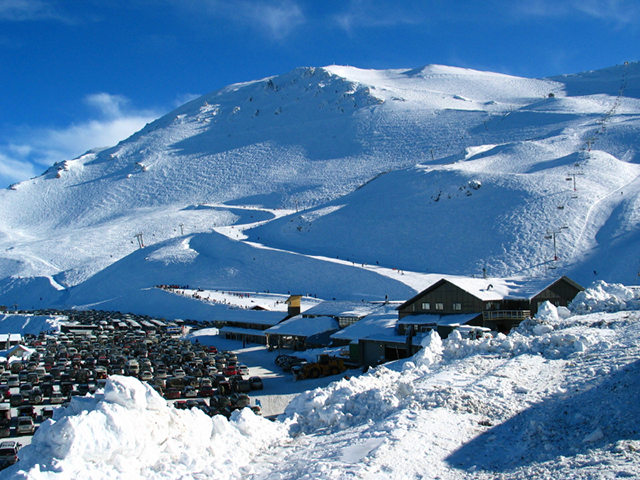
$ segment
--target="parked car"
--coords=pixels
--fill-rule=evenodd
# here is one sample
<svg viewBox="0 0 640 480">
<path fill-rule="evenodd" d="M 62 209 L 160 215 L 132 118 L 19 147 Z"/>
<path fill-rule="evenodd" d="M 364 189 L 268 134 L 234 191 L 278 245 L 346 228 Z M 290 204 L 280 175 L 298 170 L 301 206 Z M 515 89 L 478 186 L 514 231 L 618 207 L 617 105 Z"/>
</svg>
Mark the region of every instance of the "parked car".
<svg viewBox="0 0 640 480">
<path fill-rule="evenodd" d="M 50 398 L 50 403 L 53 404 L 59 404 L 63 403 L 65 398 L 60 391 L 53 391 Z"/>
<path fill-rule="evenodd" d="M 197 393 L 196 389 L 192 386 L 189 385 L 184 388 L 182 395 L 185 398 L 193 398 L 197 397 Z"/>
<path fill-rule="evenodd" d="M 178 399 L 181 397 L 181 393 L 179 389 L 174 387 L 169 387 L 165 392 L 165 396 L 164 394 L 165 399 Z"/>
<path fill-rule="evenodd" d="M 35 418 L 37 414 L 36 413 L 33 405 L 21 405 L 18 409 L 18 418 L 26 416 L 33 418 Z"/>
<path fill-rule="evenodd" d="M 39 388 L 33 388 L 29 394 L 29 403 L 32 404 L 42 404 L 43 402 L 44 396 L 42 392 Z"/>
<path fill-rule="evenodd" d="M 43 419 L 48 419 L 53 417 L 53 408 L 51 407 L 44 407 L 42 410 L 41 414 Z"/>
<path fill-rule="evenodd" d="M 24 402 L 24 398 L 22 394 L 16 393 L 18 394 L 13 394 L 10 399 L 10 406 L 13 407 L 19 407 Z"/>
<path fill-rule="evenodd" d="M 250 397 L 243 393 L 239 393 L 241 394 L 233 394 L 230 398 L 232 404 L 235 408 L 240 409 L 246 407 L 250 405 Z"/>
<path fill-rule="evenodd" d="M 30 383 L 24 383 L 20 386 L 19 390 L 22 395 L 27 396 L 28 396 L 31 391 L 33 388 L 32 384 Z"/>
<path fill-rule="evenodd" d="M 198 395 L 201 397 L 211 397 L 215 394 L 216 390 L 210 385 L 203 385 L 200 389 Z"/>
<path fill-rule="evenodd" d="M 164 396 L 164 391 L 162 386 L 158 385 L 153 385 L 151 386 L 160 396 Z"/>
<path fill-rule="evenodd" d="M 2 395 L 2 399 L 5 400 L 9 400 L 11 396 L 11 391 L 9 386 L 7 385 L 2 385 L 4 386 L 0 386 L 0 395 Z"/>
<path fill-rule="evenodd" d="M 0 437 L 10 437 L 11 415 L 11 411 L 9 406 L 5 405 L 0 405 Z"/>
<path fill-rule="evenodd" d="M 18 424 L 16 430 L 16 435 L 32 435 L 35 431 L 36 428 L 32 417 L 27 416 L 18 418 Z"/>
<path fill-rule="evenodd" d="M 223 371 L 224 375 L 228 376 L 237 375 L 238 373 L 235 367 L 233 366 L 228 366 L 223 369 Z"/>
<path fill-rule="evenodd" d="M 262 390 L 264 387 L 262 379 L 259 376 L 249 377 L 249 382 L 252 390 Z"/>
<path fill-rule="evenodd" d="M 218 382 L 218 393 L 221 395 L 229 395 L 231 392 L 231 384 L 227 381 L 222 381 Z"/>
<path fill-rule="evenodd" d="M 246 365 L 242 364 L 238 364 L 236 368 L 239 374 L 242 375 L 249 375 L 249 369 Z"/>
<path fill-rule="evenodd" d="M 251 390 L 251 385 L 249 381 L 247 380 L 239 379 L 241 380 L 237 380 L 230 382 L 232 387 L 232 391 L 236 392 L 249 393 Z"/>
<path fill-rule="evenodd" d="M 22 445 L 15 441 L 4 441 L 0 443 L 0 469 L 5 468 L 14 464 L 18 462 L 18 451 Z"/>
</svg>

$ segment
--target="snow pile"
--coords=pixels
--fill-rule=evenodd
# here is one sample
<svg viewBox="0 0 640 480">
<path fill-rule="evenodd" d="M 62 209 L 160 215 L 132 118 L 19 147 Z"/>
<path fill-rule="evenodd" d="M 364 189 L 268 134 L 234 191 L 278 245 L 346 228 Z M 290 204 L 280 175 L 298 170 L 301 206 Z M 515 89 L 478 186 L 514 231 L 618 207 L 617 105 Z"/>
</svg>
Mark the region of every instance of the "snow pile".
<svg viewBox="0 0 640 480">
<path fill-rule="evenodd" d="M 587 289 L 579 293 L 570 304 L 570 308 L 574 313 L 581 314 L 599 312 L 613 312 L 627 310 L 636 310 L 640 309 L 640 290 L 635 290 L 620 284 L 609 284 L 603 281 L 597 281 Z"/>
<path fill-rule="evenodd" d="M 283 427 L 255 415 L 248 409 L 235 412 L 230 421 L 221 416 L 210 418 L 198 409 L 176 410 L 148 386 L 131 377 L 111 376 L 104 391 L 94 396 L 74 397 L 69 407 L 57 411 L 53 419 L 43 423 L 34 436 L 32 444 L 20 450 L 21 461 L 10 471 L 12 478 L 45 478 L 139 479 L 160 478 L 236 478 L 250 472 L 250 461 L 260 448 L 270 444 L 285 435 Z"/>
<path fill-rule="evenodd" d="M 542 307 L 538 316 L 509 335 L 471 340 L 454 333 L 441 342 L 435 333 L 424 339 L 424 350 L 410 359 L 379 367 L 365 375 L 341 380 L 325 388 L 307 392 L 294 399 L 284 415 L 295 441 L 271 455 L 287 455 L 279 466 L 259 469 L 257 478 L 440 478 L 444 480 L 511 478 L 638 478 L 640 474 L 640 408 L 636 399 L 640 391 L 640 312 L 598 313 L 565 319 L 550 303 Z"/>
<path fill-rule="evenodd" d="M 369 375 L 341 380 L 330 385 L 324 389 L 320 388 L 302 393 L 291 402 L 285 411 L 283 420 L 290 425 L 292 435 L 312 432 L 319 429 L 333 428 L 339 430 L 363 423 L 380 420 L 399 408 L 402 400 L 413 392 L 410 377 L 381 366 Z"/>
<path fill-rule="evenodd" d="M 339 381 L 326 388 L 305 392 L 291 402 L 284 415 L 292 423 L 291 427 L 294 434 L 314 431 L 320 428 L 343 428 L 385 416 L 400 407 L 405 407 L 416 402 L 422 404 L 431 402 L 431 392 L 426 393 L 415 390 L 416 382 L 431 375 L 433 369 L 442 369 L 475 356 L 497 356 L 501 358 L 511 358 L 526 355 L 540 356 L 547 359 L 565 359 L 586 352 L 590 346 L 598 342 L 601 333 L 587 330 L 572 331 L 574 323 L 559 319 L 557 308 L 548 302 L 544 302 L 536 318 L 524 322 L 509 335 L 499 334 L 495 337 L 488 335 L 478 339 L 464 338 L 456 329 L 443 341 L 436 331 L 432 331 L 422 341 L 423 348 L 416 355 L 402 363 L 401 372 L 382 366 L 363 376 Z M 434 406 L 441 406 L 436 399 Z"/>
</svg>

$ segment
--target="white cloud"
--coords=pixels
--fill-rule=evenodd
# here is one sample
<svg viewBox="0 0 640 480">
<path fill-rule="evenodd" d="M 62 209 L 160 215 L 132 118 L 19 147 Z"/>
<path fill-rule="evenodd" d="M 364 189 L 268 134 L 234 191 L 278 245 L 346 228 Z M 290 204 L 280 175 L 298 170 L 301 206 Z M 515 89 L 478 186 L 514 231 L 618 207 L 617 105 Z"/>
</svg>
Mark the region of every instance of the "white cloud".
<svg viewBox="0 0 640 480">
<path fill-rule="evenodd" d="M 422 13 L 419 8 L 410 8 L 400 5 L 396 2 L 385 0 L 352 0 L 346 9 L 332 17 L 336 25 L 340 28 L 350 33 L 356 28 L 381 27 L 386 27 L 400 25 L 416 24 L 425 22 L 427 19 Z"/>
<path fill-rule="evenodd" d="M 89 94 L 84 98 L 85 103 L 95 108 L 108 118 L 119 117 L 123 115 L 123 111 L 129 102 L 126 97 L 119 95 L 113 95 L 106 93 Z"/>
<path fill-rule="evenodd" d="M 637 22 L 640 18 L 640 7 L 636 0 L 632 1 L 624 0 L 582 0 L 573 3 L 574 8 L 582 13 L 595 18 L 610 20 L 620 24 L 629 24 Z"/>
<path fill-rule="evenodd" d="M 640 18 L 640 7 L 636 0 L 530 0 L 526 2 L 509 4 L 517 18 L 546 17 L 568 17 L 582 14 L 588 17 L 606 21 L 612 21 L 620 25 L 627 25 L 637 22 Z"/>
<path fill-rule="evenodd" d="M 295 29 L 306 22 L 304 14 L 298 5 L 290 1 L 284 1 L 277 4 L 257 2 L 244 2 L 246 6 L 245 12 L 249 19 L 262 25 L 271 35 L 277 39 L 281 39 L 289 35 Z"/>
<path fill-rule="evenodd" d="M 0 188 L 4 187 L 4 186 L 30 178 L 36 175 L 36 170 L 33 164 L 22 160 L 13 158 L 4 154 L 0 150 L 0 182 L 1 180 Z"/>
<path fill-rule="evenodd" d="M 281 40 L 293 33 L 296 29 L 307 22 L 304 12 L 295 0 L 236 0 L 232 2 L 224 0 L 164 0 L 175 8 L 192 16 L 197 15 L 199 22 L 206 21 L 206 17 L 213 19 L 219 19 L 232 25 L 255 30 L 259 35 L 276 40 Z"/>
<path fill-rule="evenodd" d="M 15 21 L 54 20 L 62 21 L 68 23 L 74 23 L 72 19 L 53 6 L 51 3 L 41 0 L 0 0 L 0 20 Z"/>
<path fill-rule="evenodd" d="M 86 96 L 84 102 L 96 110 L 98 118 L 59 128 L 22 129 L 7 145 L 0 145 L 0 181 L 8 183 L 24 180 L 34 176 L 34 172 L 40 173 L 55 162 L 76 157 L 93 148 L 111 146 L 127 138 L 148 123 L 159 117 L 162 113 L 148 110 L 137 110 L 129 108 L 129 100 L 122 96 L 99 93 Z"/>
</svg>

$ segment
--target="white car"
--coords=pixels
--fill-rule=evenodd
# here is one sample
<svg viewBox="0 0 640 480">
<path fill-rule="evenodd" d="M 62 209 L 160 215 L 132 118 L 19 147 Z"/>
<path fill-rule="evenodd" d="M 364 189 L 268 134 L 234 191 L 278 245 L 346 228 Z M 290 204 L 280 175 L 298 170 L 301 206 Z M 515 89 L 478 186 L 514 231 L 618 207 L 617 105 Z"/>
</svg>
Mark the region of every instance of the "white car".
<svg viewBox="0 0 640 480">
<path fill-rule="evenodd" d="M 32 435 L 35 431 L 35 425 L 32 417 L 21 417 L 18 419 L 18 423 L 16 431 L 17 435 Z"/>
<path fill-rule="evenodd" d="M 65 399 L 61 392 L 57 391 L 53 391 L 50 398 L 50 403 L 53 404 L 61 404 L 63 403 Z"/>
</svg>

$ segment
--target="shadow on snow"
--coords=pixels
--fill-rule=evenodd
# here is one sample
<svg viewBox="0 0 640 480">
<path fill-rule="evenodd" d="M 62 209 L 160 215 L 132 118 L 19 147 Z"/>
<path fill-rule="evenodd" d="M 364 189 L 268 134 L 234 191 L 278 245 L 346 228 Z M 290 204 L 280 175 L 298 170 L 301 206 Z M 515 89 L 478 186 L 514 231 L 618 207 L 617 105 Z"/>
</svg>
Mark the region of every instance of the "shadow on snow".
<svg viewBox="0 0 640 480">
<path fill-rule="evenodd" d="M 640 361 L 636 361 L 608 375 L 587 380 L 581 384 L 574 385 L 563 394 L 553 396 L 533 406 L 478 436 L 447 457 L 446 461 L 453 467 L 462 470 L 475 469 L 493 472 L 504 472 L 537 463 L 546 462 L 588 453 L 598 448 L 613 449 L 618 441 L 640 439 Z"/>
</svg>

